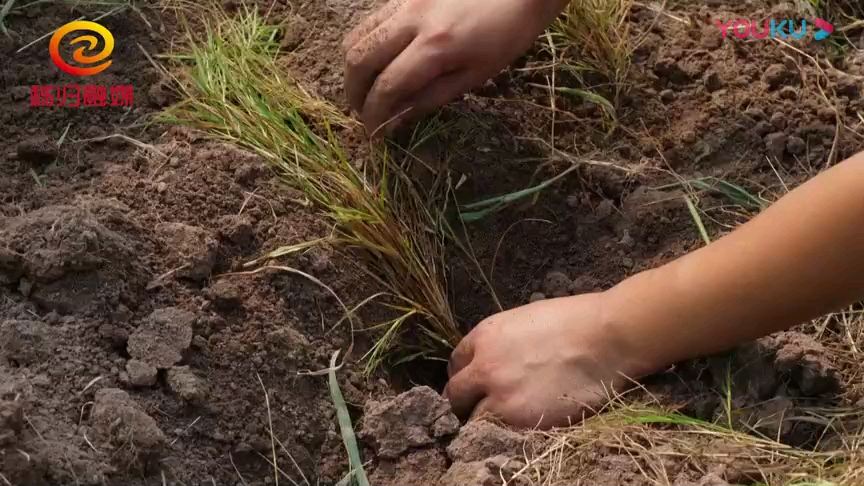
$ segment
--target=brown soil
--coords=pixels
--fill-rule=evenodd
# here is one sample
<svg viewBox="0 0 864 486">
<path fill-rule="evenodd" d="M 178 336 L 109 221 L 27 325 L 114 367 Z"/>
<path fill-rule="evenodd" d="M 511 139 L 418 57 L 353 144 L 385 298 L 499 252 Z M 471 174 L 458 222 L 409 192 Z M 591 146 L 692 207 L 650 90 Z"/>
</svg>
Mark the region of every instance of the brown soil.
<svg viewBox="0 0 864 486">
<path fill-rule="evenodd" d="M 12 37 L 0 36 L 2 57 L 0 176 L 0 472 L 10 484 L 86 483 L 267 484 L 273 482 L 271 426 L 283 480 L 335 483 L 347 473 L 347 462 L 324 376 L 303 373 L 327 368 L 332 351 L 347 349 L 352 340 L 346 327 L 330 328 L 342 315 L 332 294 L 300 276 L 282 273 L 219 277 L 270 249 L 326 235 L 329 230 L 297 194 L 276 183 L 256 156 L 176 128 L 143 128 L 144 117 L 172 101 L 165 84 L 142 51 L 157 54 L 170 42 L 171 22 L 154 6 L 110 15 L 101 21 L 117 37 L 114 66 L 87 83 L 135 86 L 135 108 L 30 108 L 28 86 L 77 82 L 50 63 L 45 38 L 19 53 L 20 49 L 56 27 L 95 10 L 40 4 L 6 18 Z M 606 289 L 631 273 L 663 263 L 702 244 L 678 189 L 659 189 L 674 181 L 669 169 L 685 176 L 714 176 L 752 187 L 780 187 L 775 170 L 791 185 L 863 148 L 864 139 L 846 127 L 861 127 L 863 51 L 851 49 L 831 67 L 818 67 L 806 54 L 827 56 L 825 45 L 805 43 L 797 53 L 771 41 L 721 40 L 710 19 L 700 26 L 698 19 L 727 12 L 757 16 L 752 8 L 730 1 L 717 8 L 687 7 L 691 26 L 639 7 L 632 15 L 633 28 L 648 35 L 634 54 L 630 92 L 620 100 L 618 128 L 608 137 L 596 106 L 560 98 L 554 114 L 545 88 L 548 70 L 510 70 L 441 112 L 450 127 L 424 149 L 423 156 L 448 161 L 453 171 L 467 178 L 458 197 L 468 201 L 525 188 L 550 148 L 640 171 L 586 165 L 543 193 L 536 203 L 513 206 L 467 228 L 479 263 L 492 272 L 495 291 L 505 308 L 541 298 Z M 852 375 L 830 322 L 817 340 L 807 327 L 770 337 L 726 355 L 684 364 L 647 381 L 646 390 L 663 403 L 710 422 L 719 416 L 730 368 L 736 421 L 770 428 L 764 433 L 800 447 L 814 447 L 826 430 L 813 422 L 764 419 L 806 404 L 853 406 L 862 396 L 841 377 Z M 521 470 L 532 451 L 523 435 L 484 422 L 461 427 L 433 390 L 419 387 L 391 401 L 395 388 L 379 377 L 365 379 L 350 362 L 339 379 L 354 416 L 374 484 L 500 484 L 500 477 Z M 341 106 L 341 53 L 332 47 L 374 4 L 343 1 L 274 7 L 272 19 L 289 23 L 287 64 L 306 85 Z M 352 260 L 323 246 L 292 259 L 290 265 L 327 283 L 349 306 L 367 298 L 368 279 Z M 454 255 L 450 285 L 456 311 L 466 328 L 498 309 L 469 265 Z M 579 481 L 642 485 L 640 470 L 624 453 L 600 447 Z M 733 480 L 723 469 L 689 468 L 677 462 L 675 482 Z M 543 54 L 535 51 L 515 64 L 523 69 L 543 64 Z M 721 196 L 701 194 L 702 208 L 727 204 Z M 546 178 L 569 164 L 564 158 L 539 170 Z M 715 234 L 733 219 L 720 215 L 708 225 Z M 143 143 L 100 136 L 123 133 Z M 356 350 L 366 349 L 362 334 L 354 337 Z M 760 12 L 785 15 L 776 5 Z"/>
</svg>

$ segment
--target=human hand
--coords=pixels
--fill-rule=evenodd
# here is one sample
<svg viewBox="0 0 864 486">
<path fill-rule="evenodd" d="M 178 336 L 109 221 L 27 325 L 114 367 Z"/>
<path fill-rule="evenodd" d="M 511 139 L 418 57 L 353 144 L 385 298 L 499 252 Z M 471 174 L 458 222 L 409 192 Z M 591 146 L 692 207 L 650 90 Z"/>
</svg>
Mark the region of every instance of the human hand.
<svg viewBox="0 0 864 486">
<path fill-rule="evenodd" d="M 490 414 L 512 425 L 527 428 L 548 428 L 578 422 L 606 400 L 610 394 L 622 392 L 635 379 L 657 370 L 652 364 L 643 362 L 631 337 L 620 333 L 611 317 L 606 294 L 597 293 L 540 301 L 500 313 L 484 320 L 466 336 L 453 352 L 449 367 L 450 379 L 443 394 L 451 403 L 454 413 L 461 418 Z"/>
<path fill-rule="evenodd" d="M 454 0 L 391 0 L 388 4 L 367 18 L 346 37 L 344 44 L 346 51 L 345 88 L 349 104 L 358 114 L 371 135 L 405 120 L 432 110 L 492 77 L 531 46 L 532 42 L 565 6 L 564 0 L 498 0 L 476 1 Z"/>
</svg>

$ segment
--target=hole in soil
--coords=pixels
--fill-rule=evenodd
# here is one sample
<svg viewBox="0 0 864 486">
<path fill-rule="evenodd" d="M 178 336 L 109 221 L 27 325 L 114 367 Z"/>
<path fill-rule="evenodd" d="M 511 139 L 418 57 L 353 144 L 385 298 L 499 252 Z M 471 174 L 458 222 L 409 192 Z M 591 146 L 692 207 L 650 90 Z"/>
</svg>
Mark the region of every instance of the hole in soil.
<svg viewBox="0 0 864 486">
<path fill-rule="evenodd" d="M 157 382 L 159 385 L 167 390 L 170 390 L 167 379 L 167 374 L 168 370 L 164 369 L 157 369 Z"/>
<path fill-rule="evenodd" d="M 128 360 L 132 358 L 127 348 L 128 339 L 113 339 L 111 343 L 112 348 L 121 358 Z"/>
<path fill-rule="evenodd" d="M 399 392 L 406 391 L 415 386 L 428 386 L 441 393 L 448 380 L 447 363 L 444 358 L 420 358 L 403 364 L 395 365 L 390 368 L 391 385 Z"/>
</svg>

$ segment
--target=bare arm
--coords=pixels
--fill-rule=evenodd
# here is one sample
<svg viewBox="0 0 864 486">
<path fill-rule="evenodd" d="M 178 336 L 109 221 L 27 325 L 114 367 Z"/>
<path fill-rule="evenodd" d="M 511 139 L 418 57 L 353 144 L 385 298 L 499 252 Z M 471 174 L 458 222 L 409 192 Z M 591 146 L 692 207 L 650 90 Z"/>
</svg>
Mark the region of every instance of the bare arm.
<svg viewBox="0 0 864 486">
<path fill-rule="evenodd" d="M 635 275 L 605 292 L 540 301 L 500 313 L 483 320 L 455 349 L 450 360 L 450 379 L 445 392 L 458 416 L 489 412 L 514 425 L 548 427 L 575 422 L 606 399 L 610 387 L 620 391 L 634 379 L 660 370 L 677 361 L 727 350 L 738 344 L 808 320 L 837 309 L 864 297 L 864 154 L 860 154 L 819 175 L 790 193 L 751 221 L 712 244 L 661 267 Z"/>
<path fill-rule="evenodd" d="M 726 350 L 738 344 L 812 319 L 864 298 L 864 152 L 822 173 L 786 195 L 755 218 L 719 240 L 662 267 L 644 272 L 624 281 L 608 292 L 608 307 L 613 324 L 634 343 L 633 356 L 648 368 L 694 357 Z"/>
</svg>

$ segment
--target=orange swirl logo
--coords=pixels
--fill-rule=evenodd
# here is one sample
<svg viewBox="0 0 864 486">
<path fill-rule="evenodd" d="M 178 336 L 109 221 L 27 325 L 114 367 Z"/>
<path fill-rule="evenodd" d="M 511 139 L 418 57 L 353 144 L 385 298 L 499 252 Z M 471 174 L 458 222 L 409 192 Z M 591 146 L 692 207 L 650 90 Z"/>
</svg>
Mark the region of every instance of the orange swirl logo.
<svg viewBox="0 0 864 486">
<path fill-rule="evenodd" d="M 112 61 L 107 59 L 111 54 L 114 48 L 114 38 L 110 31 L 98 23 L 87 21 L 73 21 L 62 26 L 52 35 L 49 46 L 49 51 L 52 61 L 64 72 L 77 76 L 90 76 L 100 73 L 111 65 Z M 59 48 L 63 37 L 74 31 L 89 31 L 98 34 L 104 41 L 104 45 L 101 51 L 95 54 L 88 54 L 96 49 L 99 39 L 94 35 L 80 35 L 70 41 L 70 45 L 83 43 L 88 45 L 79 47 L 73 51 L 72 59 L 82 66 L 73 66 L 66 62 L 60 55 Z"/>
</svg>

